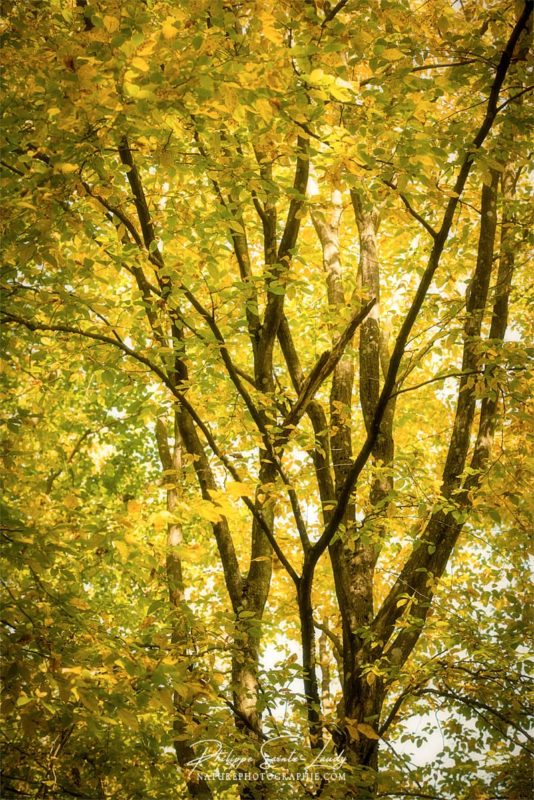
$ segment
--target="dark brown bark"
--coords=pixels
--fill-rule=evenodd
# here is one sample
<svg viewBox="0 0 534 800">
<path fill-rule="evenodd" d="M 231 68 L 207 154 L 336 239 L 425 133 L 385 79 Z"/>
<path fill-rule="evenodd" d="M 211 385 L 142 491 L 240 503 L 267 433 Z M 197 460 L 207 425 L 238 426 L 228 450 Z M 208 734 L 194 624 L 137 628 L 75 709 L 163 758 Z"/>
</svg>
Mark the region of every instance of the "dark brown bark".
<svg viewBox="0 0 534 800">
<path fill-rule="evenodd" d="M 327 499 L 332 503 L 345 479 L 352 457 L 351 425 L 354 372 L 353 355 L 344 352 L 333 371 L 330 399 L 329 441 L 333 476 L 331 490 L 334 494 Z M 311 217 L 322 248 L 329 308 L 338 314 L 343 312 L 347 304 L 343 280 L 343 270 L 340 257 L 339 244 L 339 227 L 342 209 L 340 196 L 334 191 L 329 208 L 316 210 Z M 343 635 L 343 675 L 344 687 L 347 673 L 347 643 L 350 637 L 350 582 L 344 554 L 344 544 L 341 537 L 329 547 L 329 550 L 339 607 L 341 612 Z M 350 504 L 342 522 L 344 529 L 342 536 L 350 536 L 350 528 L 354 521 L 354 506 Z M 330 515 L 329 509 L 325 513 L 325 519 Z M 302 578 L 307 579 L 305 572 Z"/>
<path fill-rule="evenodd" d="M 394 403 L 390 402 L 388 413 L 384 415 L 379 436 L 372 450 L 373 461 L 383 470 L 372 482 L 370 494 L 371 515 L 375 520 L 371 534 L 362 539 L 357 531 L 353 505 L 349 503 L 344 521 L 346 534 L 329 547 L 335 576 L 343 630 L 343 715 L 340 719 L 337 740 L 338 749 L 343 751 L 353 766 L 376 768 L 377 742 L 362 734 L 355 739 L 354 724 L 365 723 L 375 727 L 382 701 L 382 688 L 378 680 L 371 681 L 364 676 L 364 668 L 373 658 L 366 635 L 373 616 L 373 597 L 374 569 L 379 550 L 379 541 L 382 531 L 376 521 L 384 511 L 384 504 L 391 487 L 391 477 L 384 477 L 384 467 L 390 467 L 393 456 L 392 424 Z M 378 212 L 362 194 L 352 191 L 351 198 L 358 227 L 360 248 L 359 288 L 376 299 L 376 303 L 360 328 L 359 345 L 359 394 L 364 422 L 368 432 L 378 402 L 381 377 L 381 351 L 384 347 L 380 327 L 380 288 L 379 265 L 376 240 L 379 222 Z M 346 480 L 352 459 L 350 414 L 338 448 L 344 456 L 335 467 L 336 493 L 340 492 Z M 333 390 L 351 404 L 352 387 L 346 376 L 340 375 L 333 385 Z M 369 519 L 364 521 L 361 529 L 370 529 Z"/>
<path fill-rule="evenodd" d="M 457 204 L 464 188 L 472 166 L 472 158 L 469 153 L 462 163 L 454 188 L 454 195 L 447 204 L 440 229 L 436 232 L 427 267 L 396 341 L 388 366 L 383 387 L 377 399 L 373 414 L 367 425 L 367 438 L 356 459 L 349 466 L 341 487 L 336 489 L 337 503 L 333 512 L 325 521 L 325 530 L 320 538 L 306 555 L 302 576 L 303 581 L 314 571 L 315 565 L 326 547 L 341 549 L 340 540 L 334 538 L 339 529 L 344 527 L 351 510 L 351 494 L 361 472 L 379 442 L 381 429 L 395 385 L 406 343 L 439 263 L 451 228 Z M 344 667 L 353 685 L 349 695 L 349 709 L 345 700 L 345 716 L 356 713 L 356 721 L 363 713 L 369 719 L 378 718 L 383 701 L 383 688 L 377 681 L 370 692 L 358 674 L 358 659 L 362 654 L 357 648 L 346 646 L 354 641 L 349 619 L 343 621 Z M 490 92 L 484 120 L 473 141 L 473 148 L 478 149 L 487 137 L 498 112 L 498 97 L 507 72 L 515 45 L 531 13 L 531 9 L 526 6 L 514 29 L 502 54 Z M 441 575 L 459 532 L 455 519 L 440 520 L 439 514 L 430 522 L 439 529 L 438 535 L 445 544 L 434 551 L 432 562 L 434 574 Z M 377 752 L 376 741 L 359 739 L 355 746 L 344 730 L 337 746 L 348 746 L 351 758 L 358 764 L 375 766 Z M 334 554 L 333 564 L 338 600 L 342 607 L 350 593 L 345 585 L 346 575 L 343 571 L 343 560 Z M 400 585 L 405 589 L 406 579 L 422 585 L 421 572 L 416 572 L 421 551 L 415 552 L 401 574 Z M 394 652 L 400 649 L 402 659 L 412 650 L 420 632 L 420 627 L 400 634 Z M 426 597 L 423 603 L 417 603 L 419 618 L 423 623 L 428 608 Z M 365 575 L 369 564 L 356 564 L 355 574 Z M 367 592 L 369 607 L 372 613 L 372 596 L 368 587 Z M 396 619 L 399 615 L 396 605 L 389 611 Z M 334 461 L 334 471 L 343 465 Z M 364 597 L 366 587 L 360 586 L 359 590 Z M 483 281 L 479 291 L 485 291 Z"/>
<path fill-rule="evenodd" d="M 501 347 L 506 331 L 509 301 L 515 259 L 514 218 L 510 201 L 513 196 L 518 173 L 507 167 L 502 176 L 503 211 L 502 216 L 498 273 L 496 279 L 488 340 L 495 347 Z M 491 362 L 484 367 L 484 377 L 488 390 L 482 400 L 476 437 L 469 465 L 470 469 L 456 491 L 455 498 L 458 509 L 467 512 L 471 505 L 473 493 L 478 489 L 488 465 L 492 442 L 499 415 L 498 392 L 489 387 L 494 379 L 495 367 Z M 412 574 L 410 586 L 404 585 L 404 591 L 415 589 L 418 565 L 425 577 L 431 572 L 433 576 L 439 577 L 445 569 L 451 550 L 462 530 L 463 522 L 444 512 L 434 515 L 425 532 L 426 542 L 433 542 L 436 549 L 435 556 L 430 558 L 427 548 L 421 547 L 418 559 L 411 558 Z M 412 616 L 419 624 L 400 633 L 391 640 L 390 651 L 401 664 L 407 657 L 417 642 L 432 598 L 432 593 L 424 582 L 414 593 L 414 604 L 411 612 Z M 495 175 L 492 186 L 484 188 L 483 212 L 492 209 L 497 180 Z M 494 220 L 483 213 L 481 224 L 481 238 L 493 235 Z M 489 260 L 492 255 L 486 238 L 479 250 L 478 270 L 480 270 L 480 260 Z M 386 720 L 388 727 L 401 707 L 404 699 L 401 695 L 395 703 Z M 472 334 L 477 318 L 476 313 L 466 318 L 466 326 Z M 484 279 L 473 282 L 479 297 L 484 291 Z M 468 301 L 473 310 L 478 306 L 471 294 Z M 456 486 L 458 479 L 454 473 L 448 477 Z M 469 350 L 470 340 L 466 340 L 465 350 Z M 458 441 L 458 435 L 452 439 Z"/>
<path fill-rule="evenodd" d="M 377 714 L 377 688 L 362 680 L 361 673 L 367 654 L 362 633 L 372 618 L 373 569 L 378 550 L 374 543 L 362 545 L 357 536 L 354 504 L 349 503 L 341 524 L 340 534 L 329 548 L 342 624 L 342 678 L 343 700 L 336 738 L 337 747 L 353 766 L 366 766 L 374 762 L 376 747 L 373 741 L 363 736 L 355 740 L 353 722 L 370 722 Z M 371 209 L 367 217 L 360 207 L 360 287 L 373 299 L 371 308 L 360 328 L 360 398 L 366 414 L 371 414 L 378 398 L 380 377 L 379 292 L 378 264 L 375 239 L 378 222 L 376 212 Z M 352 355 L 344 354 L 333 373 L 330 400 L 330 438 L 333 470 L 334 498 L 338 495 L 345 482 L 352 460 L 352 437 L 354 365 Z M 341 314 L 347 303 L 343 282 L 343 273 L 339 255 L 338 232 L 340 209 L 335 204 L 328 215 L 322 210 L 313 213 L 313 221 L 323 249 L 323 263 L 326 275 L 329 306 Z M 327 524 L 331 512 L 327 511 L 324 518 Z"/>
<path fill-rule="evenodd" d="M 239 729 L 258 738 L 261 734 L 261 725 L 257 709 L 258 681 L 257 677 L 261 618 L 269 589 L 271 572 L 271 548 L 262 526 L 255 515 L 252 526 L 251 564 L 246 580 L 242 579 L 231 533 L 225 517 L 211 525 L 219 552 L 227 589 L 236 617 L 236 622 L 232 660 L 232 686 L 235 723 Z M 128 177 L 146 249 L 154 266 L 163 300 L 169 295 L 172 288 L 170 278 L 159 273 L 165 262 L 156 246 L 155 233 L 140 176 L 126 139 L 122 139 L 119 149 L 121 159 L 128 168 Z M 218 487 L 192 416 L 183 401 L 176 412 L 176 435 L 180 437 L 186 452 L 194 456 L 194 467 L 202 497 L 207 500 Z M 263 412 L 257 412 L 234 367 L 214 318 L 206 312 L 194 296 L 179 282 L 188 300 L 210 326 L 220 342 L 226 367 L 261 429 L 265 426 L 267 419 Z M 175 353 L 171 381 L 175 388 L 188 379 L 188 371 L 183 358 L 183 334 L 178 312 L 167 307 Z M 272 362 L 270 368 L 265 358 L 259 367 L 258 319 L 252 303 L 252 310 L 248 316 L 256 373 L 260 372 L 260 383 L 265 386 L 264 375 L 272 375 Z M 249 279 L 251 275 L 246 236 L 235 234 L 233 241 L 243 279 Z M 171 590 L 177 597 L 184 593 L 181 566 L 171 551 L 167 561 Z M 192 797 L 211 797 L 211 791 L 205 781 L 199 781 L 194 772 L 187 777 L 188 788 Z M 186 763 L 194 756 L 189 741 L 178 737 L 175 746 L 179 763 Z M 264 524 L 272 530 L 273 518 L 269 502 L 257 500 L 254 508 Z M 264 461 L 260 469 L 260 483 L 267 484 L 274 480 L 272 463 Z M 240 616 L 243 611 L 253 611 L 253 618 Z M 174 525 L 172 536 L 181 535 Z M 182 727 L 179 714 L 175 726 Z M 243 797 L 247 797 L 248 789 L 244 788 Z"/>
<path fill-rule="evenodd" d="M 190 628 L 191 610 L 186 607 L 184 595 L 185 589 L 179 548 L 183 543 L 183 534 L 180 525 L 176 522 L 170 522 L 167 527 L 166 573 L 170 607 L 172 614 L 172 642 L 184 659 L 190 662 L 193 642 Z M 188 724 L 191 709 L 185 706 L 183 700 L 178 692 L 174 692 L 173 700 L 176 712 L 173 727 L 176 738 L 174 744 L 177 760 L 183 772 L 189 795 L 200 800 L 209 800 L 212 796 L 211 788 L 187 765 L 195 758 L 195 753 L 188 738 L 191 734 Z M 156 420 L 156 439 L 163 470 L 164 483 L 170 486 L 167 491 L 167 508 L 170 513 L 175 513 L 179 499 L 182 476 L 181 449 L 178 416 L 175 412 L 174 429 L 174 444 L 170 447 L 166 426 L 162 419 Z M 192 668 L 194 664 L 190 663 L 188 668 Z"/>
<path fill-rule="evenodd" d="M 410 307 L 399 332 L 389 361 L 389 365 L 368 435 L 357 457 L 352 463 L 335 508 L 320 538 L 315 545 L 308 560 L 307 569 L 313 571 L 317 562 L 334 537 L 343 518 L 355 485 L 371 454 L 380 432 L 381 423 L 395 388 L 399 369 L 408 339 L 422 306 L 438 266 L 452 226 L 455 212 L 473 165 L 473 151 L 477 151 L 482 145 L 490 132 L 499 111 L 498 99 L 511 62 L 515 46 L 528 23 L 532 10 L 532 3 L 528 2 L 524 6 L 521 14 L 512 31 L 498 63 L 488 99 L 484 119 L 464 158 L 443 215 L 441 226 L 436 234 L 426 267 Z"/>
<path fill-rule="evenodd" d="M 406 613 L 406 608 L 396 606 L 401 594 L 411 595 L 415 601 L 410 610 L 411 616 L 424 621 L 433 592 L 429 588 L 429 575 L 440 578 L 463 526 L 456 512 L 438 510 L 432 516 L 395 584 L 377 616 L 374 625 L 377 636 L 385 643 L 392 634 L 397 619 Z M 496 205 L 498 176 L 494 174 L 491 186 L 484 185 L 482 190 L 481 215 L 478 255 L 466 302 L 462 372 L 472 372 L 481 367 L 479 349 L 482 324 L 492 271 L 496 223 Z M 442 496 L 457 505 L 459 510 L 464 510 L 469 502 L 468 495 L 458 495 L 470 445 L 476 405 L 476 392 L 472 376 L 463 376 L 459 382 L 457 405 L 452 434 L 443 471 Z M 392 646 L 401 665 L 414 647 L 421 630 L 420 625 L 398 634 Z"/>
</svg>

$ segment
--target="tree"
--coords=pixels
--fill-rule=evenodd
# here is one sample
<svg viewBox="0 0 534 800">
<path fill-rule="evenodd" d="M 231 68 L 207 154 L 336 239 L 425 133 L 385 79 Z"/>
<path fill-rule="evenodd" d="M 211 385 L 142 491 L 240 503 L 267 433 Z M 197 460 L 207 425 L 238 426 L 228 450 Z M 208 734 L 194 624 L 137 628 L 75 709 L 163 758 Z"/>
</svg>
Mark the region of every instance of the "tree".
<svg viewBox="0 0 534 800">
<path fill-rule="evenodd" d="M 502 563 L 490 556 L 488 596 L 472 602 L 499 609 L 496 595 L 518 585 L 525 512 L 507 492 L 507 470 L 522 476 L 521 406 L 527 394 L 522 298 L 526 220 L 527 63 L 532 6 L 428 4 L 419 9 L 399 0 L 390 4 L 242 3 L 119 4 L 112 1 L 98 5 L 11 4 L 7 14 L 4 123 L 9 135 L 1 158 L 8 223 L 4 234 L 6 350 L 13 382 L 24 388 L 12 403 L 13 449 L 31 464 L 30 500 L 9 503 L 5 535 L 16 578 L 7 577 L 8 713 L 24 727 L 11 740 L 27 766 L 8 769 L 9 792 L 84 796 L 173 796 L 171 773 L 147 776 L 171 741 L 190 797 L 212 797 L 226 786 L 190 769 L 197 740 L 224 732 L 256 767 L 258 778 L 239 782 L 241 798 L 292 795 L 303 787 L 266 781 L 260 744 L 273 733 L 275 699 L 296 670 L 290 661 L 264 675 L 265 649 L 277 642 L 270 625 L 280 624 L 299 642 L 304 697 L 292 705 L 292 726 L 306 733 L 315 756 L 330 744 L 346 761 L 347 780 L 304 787 L 327 798 L 394 794 L 400 778 L 384 747 L 409 711 L 428 709 L 437 697 L 453 710 L 449 724 L 476 713 L 487 738 L 504 731 L 513 747 L 528 750 L 524 705 L 507 710 L 513 681 L 525 680 L 522 666 L 512 676 L 501 652 L 478 641 L 475 621 L 464 608 L 462 625 L 435 616 L 456 558 L 466 563 L 492 546 L 507 525 L 517 538 L 504 548 L 514 569 L 496 579 Z M 504 655 L 522 661 L 513 607 L 502 626 L 495 611 L 486 629 L 500 631 Z M 400 790 L 409 797 L 441 784 L 411 773 Z M 35 743 L 40 704 L 48 711 L 45 755 Z M 105 436 L 112 436 L 115 468 L 105 466 Z M 123 727 L 127 754 L 123 774 L 116 766 Z M 88 575 L 71 566 L 82 551 L 91 563 Z M 164 552 L 167 600 L 157 580 Z M 274 611 L 281 596 L 293 599 L 285 614 Z M 458 763 L 452 785 L 468 791 Z M 163 710 L 173 722 L 164 733 L 157 714 Z M 51 396 L 56 413 L 34 410 Z M 495 462 L 491 447 L 498 428 L 502 442 Z M 488 755 L 498 779 L 502 754 Z M 205 577 L 213 602 L 199 599 Z M 38 446 L 43 448 L 46 477 L 37 465 Z M 156 453 L 163 477 L 154 488 Z"/>
</svg>

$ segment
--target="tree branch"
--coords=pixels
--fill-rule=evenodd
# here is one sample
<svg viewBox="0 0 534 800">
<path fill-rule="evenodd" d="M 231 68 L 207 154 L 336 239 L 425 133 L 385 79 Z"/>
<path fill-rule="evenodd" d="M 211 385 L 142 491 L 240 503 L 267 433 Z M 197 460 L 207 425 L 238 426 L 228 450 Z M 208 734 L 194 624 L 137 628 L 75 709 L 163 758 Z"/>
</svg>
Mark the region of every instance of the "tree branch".
<svg viewBox="0 0 534 800">
<path fill-rule="evenodd" d="M 282 424 L 283 435 L 286 439 L 291 429 L 296 426 L 320 387 L 333 371 L 341 358 L 347 345 L 353 337 L 356 330 L 365 319 L 377 301 L 375 297 L 353 315 L 347 326 L 333 347 L 331 351 L 324 351 L 301 386 L 299 396 Z"/>
<path fill-rule="evenodd" d="M 497 100 L 511 61 L 514 48 L 532 12 L 532 3 L 528 2 L 515 25 L 501 56 L 487 102 L 486 115 L 461 165 L 453 191 L 454 196 L 450 197 L 443 216 L 442 224 L 436 236 L 428 262 L 411 305 L 397 338 L 386 377 L 367 438 L 352 465 L 338 499 L 337 505 L 323 533 L 310 552 L 310 557 L 307 569 L 313 570 L 316 563 L 334 536 L 343 517 L 357 479 L 365 466 L 379 433 L 382 420 L 392 393 L 408 337 L 417 318 L 440 261 L 452 224 L 459 198 L 463 191 L 473 164 L 472 152 L 478 150 L 485 140 L 497 115 Z"/>
<path fill-rule="evenodd" d="M 70 464 L 80 449 L 84 441 L 95 432 L 89 429 L 79 436 L 73 448 L 66 461 L 66 464 Z M 63 466 L 58 469 L 50 473 L 49 477 L 47 478 L 45 491 L 48 495 L 51 491 L 55 480 L 61 475 L 65 468 L 65 466 Z"/>
<path fill-rule="evenodd" d="M 135 243 L 137 244 L 140 249 L 144 249 L 143 244 L 143 240 L 132 221 L 130 219 L 120 208 L 112 204 L 99 194 L 93 190 L 91 186 L 86 181 L 82 179 L 81 184 L 89 196 L 95 199 L 108 211 L 119 220 L 130 234 Z"/>
<path fill-rule="evenodd" d="M 220 449 L 210 431 L 181 391 L 175 386 L 163 370 L 147 358 L 121 342 L 111 337 L 63 325 L 47 325 L 26 320 L 14 314 L 2 311 L 1 314 L 8 320 L 22 325 L 32 331 L 54 332 L 71 334 L 80 336 L 118 348 L 124 353 L 146 366 L 150 370 L 155 373 L 177 399 L 203 434 L 212 451 L 226 468 L 236 482 L 243 482 L 242 478 L 231 462 Z M 260 512 L 255 507 L 253 502 L 246 496 L 240 497 L 259 524 L 269 540 L 277 556 L 295 583 L 299 582 L 299 577 L 280 547 Z"/>
<path fill-rule="evenodd" d="M 415 210 L 406 196 L 406 195 L 399 191 L 396 184 L 391 181 L 383 179 L 382 182 L 397 193 L 410 215 L 420 223 L 434 240 L 437 237 L 438 233 L 431 224 L 427 222 L 421 214 Z"/>
<path fill-rule="evenodd" d="M 256 368 L 256 378 L 258 382 L 258 389 L 264 391 L 268 390 L 272 381 L 272 351 L 283 311 L 285 292 L 278 284 L 276 291 L 269 291 L 270 284 L 282 281 L 287 273 L 293 250 L 297 240 L 301 222 L 301 215 L 304 204 L 309 172 L 309 153 L 308 140 L 298 135 L 297 142 L 297 160 L 293 185 L 293 195 L 290 201 L 286 222 L 278 250 L 276 264 L 272 266 L 271 274 L 267 277 L 267 301 L 258 348 L 258 358 Z"/>
<path fill-rule="evenodd" d="M 336 17 L 339 12 L 346 6 L 349 0 L 338 0 L 338 3 L 330 9 L 330 10 L 325 16 L 321 24 L 321 28 L 323 28 Z"/>
<path fill-rule="evenodd" d="M 157 241 L 141 179 L 130 148 L 127 137 L 123 136 L 119 144 L 118 151 L 123 165 L 128 166 L 127 178 L 131 188 L 137 213 L 141 227 L 144 244 L 151 258 L 158 267 L 163 267 L 163 262 L 161 254 L 157 246 Z"/>
<path fill-rule="evenodd" d="M 483 316 L 487 300 L 493 261 L 493 252 L 497 220 L 496 207 L 498 175 L 494 172 L 491 186 L 482 185 L 482 209 L 477 259 L 466 304 L 466 316 L 464 326 L 464 343 L 460 384 L 458 389 L 456 413 L 442 477 L 441 495 L 449 501 L 459 486 L 466 461 L 475 411 L 476 398 L 475 387 L 468 384 L 468 373 L 479 370 L 478 353 Z M 427 586 L 427 572 L 431 571 L 435 577 L 440 577 L 462 526 L 454 517 L 440 509 L 433 514 L 418 541 L 420 546 L 414 549 L 401 572 L 402 580 L 398 580 L 393 586 L 377 616 L 374 624 L 380 638 L 385 641 L 389 636 L 397 619 L 405 613 L 405 607 L 396 605 L 400 594 L 406 591 L 407 584 L 421 593 L 421 597 L 410 611 L 412 618 L 425 619 L 433 592 Z M 420 628 L 410 626 L 399 633 L 391 649 L 401 650 L 403 660 L 413 647 L 420 633 Z"/>
<path fill-rule="evenodd" d="M 343 659 L 343 646 L 341 641 L 339 637 L 329 629 L 327 625 L 314 619 L 314 623 L 315 627 L 321 631 L 329 638 L 333 645 L 339 659 Z"/>
</svg>

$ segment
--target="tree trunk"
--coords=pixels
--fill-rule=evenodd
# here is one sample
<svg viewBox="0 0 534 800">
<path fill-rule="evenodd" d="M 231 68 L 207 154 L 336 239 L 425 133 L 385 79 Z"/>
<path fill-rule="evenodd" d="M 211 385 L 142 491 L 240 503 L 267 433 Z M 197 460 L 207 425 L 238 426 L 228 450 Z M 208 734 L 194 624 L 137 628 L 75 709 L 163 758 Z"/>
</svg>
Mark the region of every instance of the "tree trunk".
<svg viewBox="0 0 534 800">
<path fill-rule="evenodd" d="M 170 606 L 172 615 L 172 627 L 171 642 L 180 656 L 189 661 L 191 657 L 191 633 L 190 629 L 191 611 L 185 607 L 184 584 L 181 560 L 176 550 L 183 544 L 183 535 L 181 527 L 178 523 L 170 522 L 167 529 L 166 572 Z M 199 778 L 198 774 L 189 768 L 188 763 L 196 756 L 191 744 L 191 708 L 184 707 L 184 702 L 179 693 L 174 691 L 173 698 L 176 713 L 173 723 L 175 738 L 174 744 L 177 760 L 183 772 L 189 794 L 193 798 L 200 800 L 209 800 L 213 794 L 208 784 Z M 179 498 L 182 466 L 181 461 L 181 447 L 178 423 L 178 414 L 174 416 L 174 443 L 172 449 L 169 445 L 166 427 L 161 419 L 156 420 L 156 438 L 166 484 L 173 484 L 167 491 L 167 510 L 172 513 L 176 511 Z M 193 670 L 193 664 L 189 662 L 188 669 Z"/>
</svg>

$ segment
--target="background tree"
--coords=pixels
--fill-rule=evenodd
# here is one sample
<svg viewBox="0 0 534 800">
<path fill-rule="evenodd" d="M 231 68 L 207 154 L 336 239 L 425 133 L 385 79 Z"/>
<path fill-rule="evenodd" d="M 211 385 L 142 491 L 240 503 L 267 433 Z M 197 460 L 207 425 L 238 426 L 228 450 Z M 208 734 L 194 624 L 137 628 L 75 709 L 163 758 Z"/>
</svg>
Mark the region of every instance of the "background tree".
<svg viewBox="0 0 534 800">
<path fill-rule="evenodd" d="M 522 345 L 524 297 L 512 287 L 524 285 L 528 37 L 533 4 L 518 7 L 404 3 L 326 6 L 292 3 L 107 4 L 13 4 L 6 17 L 3 176 L 7 223 L 4 238 L 8 376 L 13 393 L 7 456 L 14 477 L 4 531 L 13 572 L 6 576 L 7 712 L 12 720 L 9 791 L 37 794 L 160 796 L 175 792 L 172 771 L 155 768 L 172 743 L 189 795 L 208 798 L 228 787 L 203 781 L 187 766 L 198 738 L 228 736 L 251 762 L 260 762 L 259 743 L 277 729 L 277 707 L 296 671 L 290 659 L 268 667 L 273 650 L 299 641 L 304 695 L 294 699 L 287 725 L 307 735 L 313 751 L 330 742 L 347 759 L 347 781 L 303 788 L 323 798 L 397 793 L 404 759 L 389 757 L 406 715 L 446 704 L 452 739 L 459 720 L 476 719 L 498 787 L 504 754 L 491 751 L 498 736 L 528 752 L 527 708 L 520 702 L 507 709 L 513 686 L 525 681 L 516 606 L 511 600 L 499 621 L 500 599 L 521 590 L 525 511 L 507 492 L 507 474 L 523 481 L 521 410 L 526 394 L 526 355 Z M 457 761 L 454 776 L 411 769 L 401 790 L 406 794 L 479 790 Z M 486 589 L 456 609 L 446 598 L 454 579 L 467 586 L 482 552 L 488 560 Z M 291 796 L 303 787 L 261 781 L 238 786 L 242 797 Z M 476 614 L 483 614 L 488 641 L 477 640 Z M 500 453 L 490 451 L 499 425 Z M 19 493 L 22 468 L 31 476 Z"/>
</svg>

